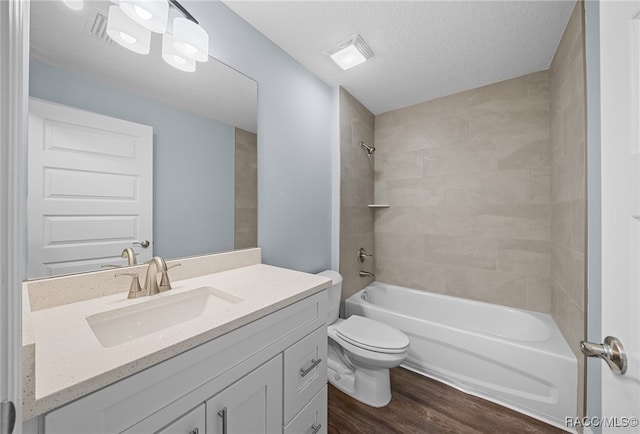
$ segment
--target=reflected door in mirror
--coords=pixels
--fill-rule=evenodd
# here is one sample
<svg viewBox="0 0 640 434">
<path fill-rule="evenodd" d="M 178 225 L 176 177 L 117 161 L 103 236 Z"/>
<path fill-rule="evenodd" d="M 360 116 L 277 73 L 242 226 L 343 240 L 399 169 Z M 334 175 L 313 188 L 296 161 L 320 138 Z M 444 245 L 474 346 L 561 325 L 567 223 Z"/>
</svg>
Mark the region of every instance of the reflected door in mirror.
<svg viewBox="0 0 640 434">
<path fill-rule="evenodd" d="M 35 278 L 98 269 L 104 264 L 127 265 L 121 254 L 123 250 L 139 240 L 152 239 L 152 178 L 153 174 L 152 143 L 153 131 L 151 127 L 36 99 L 31 99 L 29 123 L 28 238 L 28 278 Z M 137 248 L 138 263 L 146 261 L 152 256 L 152 249 Z"/>
</svg>

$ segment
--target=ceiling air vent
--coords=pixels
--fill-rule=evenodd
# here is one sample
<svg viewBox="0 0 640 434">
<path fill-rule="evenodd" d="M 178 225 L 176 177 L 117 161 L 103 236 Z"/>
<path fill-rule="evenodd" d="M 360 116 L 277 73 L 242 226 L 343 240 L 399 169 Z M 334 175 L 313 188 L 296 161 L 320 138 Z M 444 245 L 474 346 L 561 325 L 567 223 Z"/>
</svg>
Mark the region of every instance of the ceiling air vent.
<svg viewBox="0 0 640 434">
<path fill-rule="evenodd" d="M 108 44 L 112 44 L 113 40 L 108 36 L 107 31 L 107 14 L 104 12 L 96 8 L 92 8 L 89 12 L 84 28 L 84 33 L 93 37 Z"/>
</svg>

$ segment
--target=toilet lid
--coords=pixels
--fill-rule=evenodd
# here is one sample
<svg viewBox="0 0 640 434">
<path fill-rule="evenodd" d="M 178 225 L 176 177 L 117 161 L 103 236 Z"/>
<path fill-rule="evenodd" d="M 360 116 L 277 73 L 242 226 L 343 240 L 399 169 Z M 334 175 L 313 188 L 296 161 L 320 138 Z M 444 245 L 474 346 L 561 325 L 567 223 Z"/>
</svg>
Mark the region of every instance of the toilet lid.
<svg viewBox="0 0 640 434">
<path fill-rule="evenodd" d="M 379 352 L 396 353 L 405 351 L 409 345 L 409 339 L 404 333 L 388 325 L 360 316 L 354 315 L 346 319 L 335 329 L 338 336 L 351 344 L 361 348 Z"/>
</svg>

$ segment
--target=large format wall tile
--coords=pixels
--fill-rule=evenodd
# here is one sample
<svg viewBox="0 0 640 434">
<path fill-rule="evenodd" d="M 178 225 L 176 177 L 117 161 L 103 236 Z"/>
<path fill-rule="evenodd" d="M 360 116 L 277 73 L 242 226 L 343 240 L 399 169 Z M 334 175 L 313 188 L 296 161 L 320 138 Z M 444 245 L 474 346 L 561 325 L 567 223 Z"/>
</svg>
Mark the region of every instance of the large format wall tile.
<svg viewBox="0 0 640 434">
<path fill-rule="evenodd" d="M 358 248 L 363 247 L 370 255 L 374 252 L 373 211 L 367 207 L 374 201 L 374 157 L 369 157 L 359 143 L 363 142 L 374 147 L 374 116 L 347 92 L 341 88 L 340 94 L 340 250 L 339 271 L 343 277 L 342 299 L 348 297 L 373 281 L 371 277 L 359 277 L 360 270 L 373 271 L 373 260 L 368 257 L 364 264 L 360 264 L 357 259 Z M 402 161 L 393 160 L 390 166 L 393 170 L 394 164 L 402 166 Z M 417 172 L 422 173 L 421 159 Z"/>
<path fill-rule="evenodd" d="M 450 175 L 493 171 L 497 170 L 497 154 L 494 149 L 478 150 L 466 150 L 447 148 L 435 148 L 423 151 L 423 159 L 424 176 Z M 380 180 L 385 179 L 382 175 Z"/>
<path fill-rule="evenodd" d="M 426 235 L 424 239 L 424 258 L 425 262 L 471 268 L 475 268 L 495 270 L 496 268 L 497 241 L 493 239 L 451 236 L 433 235 Z"/>
<path fill-rule="evenodd" d="M 532 276 L 545 277 L 550 277 L 551 258 L 550 245 L 550 241 L 500 239 L 497 243 L 497 270 L 508 272 L 517 272 Z"/>
<path fill-rule="evenodd" d="M 419 177 L 421 178 L 401 179 L 391 180 L 386 183 L 380 183 L 382 188 L 376 192 L 376 202 L 381 203 L 393 202 L 399 206 L 435 206 L 444 204 L 446 198 L 445 194 L 446 190 L 445 177 Z"/>
<path fill-rule="evenodd" d="M 547 70 L 378 115 L 375 121 L 375 143 L 378 150 L 374 163 L 375 181 L 374 198 L 377 203 L 389 203 L 390 209 L 374 211 L 374 229 L 377 279 L 381 281 L 495 303 L 550 312 L 550 284 L 551 186 L 549 111 L 549 71 Z M 423 251 L 416 250 L 421 242 Z"/>
<path fill-rule="evenodd" d="M 258 203 L 257 184 L 257 134 L 237 128 L 235 132 L 235 211 L 234 215 L 235 239 L 235 249 L 257 247 L 257 224 L 258 220 L 257 209 Z"/>
<path fill-rule="evenodd" d="M 551 224 L 551 314 L 579 361 L 583 359 L 577 343 L 585 337 L 586 273 L 586 261 L 584 253 L 586 246 L 586 104 L 584 61 L 584 23 L 582 2 L 578 2 L 570 18 L 549 70 L 550 102 L 551 192 L 552 213 Z M 584 415 L 583 403 L 584 389 L 584 363 L 579 363 L 579 400 L 578 415 Z"/>
<path fill-rule="evenodd" d="M 546 204 L 550 203 L 550 192 L 551 188 L 550 167 L 546 167 L 542 168 L 534 169 L 529 170 L 529 203 L 537 203 Z"/>
<path fill-rule="evenodd" d="M 471 211 L 475 219 L 477 235 L 495 237 L 519 239 L 544 240 L 549 240 L 550 234 L 550 207 L 546 204 L 515 204 L 513 205 L 488 205 L 474 206 Z"/>
<path fill-rule="evenodd" d="M 455 268 L 451 267 L 446 270 L 446 293 L 450 295 L 472 299 L 491 303 L 511 306 L 521 308 L 527 308 L 527 279 L 525 275 L 514 273 L 508 273 L 467 268 Z"/>
<path fill-rule="evenodd" d="M 446 177 L 446 191 L 448 204 L 466 205 L 483 204 L 492 204 L 496 205 L 529 203 L 529 170 L 508 170 L 506 171 L 486 172 L 475 174 L 452 175 Z"/>
</svg>

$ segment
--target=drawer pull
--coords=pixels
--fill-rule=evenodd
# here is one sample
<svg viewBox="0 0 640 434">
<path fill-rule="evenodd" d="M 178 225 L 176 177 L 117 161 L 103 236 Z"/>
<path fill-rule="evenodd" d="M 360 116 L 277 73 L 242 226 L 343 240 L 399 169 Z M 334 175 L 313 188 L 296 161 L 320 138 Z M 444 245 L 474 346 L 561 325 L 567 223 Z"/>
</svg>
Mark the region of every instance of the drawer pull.
<svg viewBox="0 0 640 434">
<path fill-rule="evenodd" d="M 311 426 L 312 430 L 312 434 L 317 434 L 321 428 L 323 426 L 320 424 L 316 424 L 318 425 L 313 425 Z"/>
<path fill-rule="evenodd" d="M 227 434 L 227 408 L 225 405 L 219 412 L 218 410 L 218 414 L 222 419 L 222 434 Z"/>
<path fill-rule="evenodd" d="M 197 427 L 195 428 L 188 433 L 190 434 L 199 434 L 199 430 Z"/>
<path fill-rule="evenodd" d="M 300 369 L 300 374 L 303 378 L 304 377 L 309 374 L 312 370 L 320 364 L 322 360 L 323 359 L 320 358 L 316 359 L 312 359 L 311 364 L 309 367 Z"/>
</svg>

